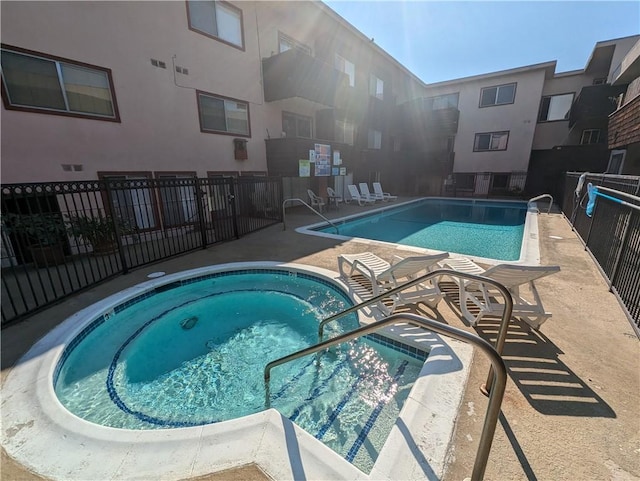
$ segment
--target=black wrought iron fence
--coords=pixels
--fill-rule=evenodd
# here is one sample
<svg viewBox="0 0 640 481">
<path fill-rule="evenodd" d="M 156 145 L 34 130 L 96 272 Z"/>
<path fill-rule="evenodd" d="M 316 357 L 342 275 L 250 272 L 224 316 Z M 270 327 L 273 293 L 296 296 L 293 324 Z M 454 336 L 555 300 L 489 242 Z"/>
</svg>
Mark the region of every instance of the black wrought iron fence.
<svg viewBox="0 0 640 481">
<path fill-rule="evenodd" d="M 581 173 L 569 172 L 565 178 L 565 188 L 562 208 L 565 215 L 569 220 L 598 264 L 601 271 L 608 281 L 612 292 L 617 296 L 624 308 L 629 319 L 640 338 L 640 177 L 603 174 L 585 174 L 581 181 Z M 609 197 L 598 196 L 592 216 L 586 216 L 586 208 L 588 199 L 586 187 L 588 183 L 614 190 L 602 192 Z"/>
<path fill-rule="evenodd" d="M 452 195 L 455 197 L 483 197 L 487 198 L 494 197 L 507 197 L 522 198 L 524 194 L 524 190 L 527 176 L 527 172 L 489 172 L 475 173 L 455 173 L 445 180 L 443 192 L 446 195 Z"/>
<path fill-rule="evenodd" d="M 128 270 L 217 243 L 233 239 L 281 221 L 282 188 L 280 179 L 263 177 L 221 178 L 119 179 L 2 185 L 1 264 L 2 268 L 1 299 L 2 326 L 6 325 L 67 296 Z"/>
</svg>

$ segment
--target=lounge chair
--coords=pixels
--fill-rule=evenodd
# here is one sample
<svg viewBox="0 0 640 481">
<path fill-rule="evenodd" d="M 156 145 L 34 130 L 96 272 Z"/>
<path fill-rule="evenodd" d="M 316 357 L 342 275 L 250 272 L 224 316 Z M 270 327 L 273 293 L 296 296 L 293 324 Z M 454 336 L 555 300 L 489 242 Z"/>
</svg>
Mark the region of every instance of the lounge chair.
<svg viewBox="0 0 640 481">
<path fill-rule="evenodd" d="M 552 314 L 545 311 L 534 281 L 543 277 L 560 271 L 560 266 L 532 266 L 501 264 L 493 266 L 485 270 L 467 258 L 450 258 L 440 263 L 442 267 L 489 278 L 502 284 L 509 290 L 513 298 L 513 317 L 520 318 L 536 330 L 547 320 Z M 462 314 L 471 325 L 475 325 L 486 315 L 502 316 L 504 307 L 502 295 L 492 286 L 478 282 L 454 278 L 459 287 L 459 301 Z M 528 283 L 530 294 L 527 299 L 520 291 L 520 287 Z M 474 315 L 469 309 L 469 303 L 479 311 Z"/>
<path fill-rule="evenodd" d="M 325 205 L 324 200 L 320 197 L 315 194 L 311 189 L 308 189 L 307 191 L 311 204 L 312 207 L 317 207 L 320 212 L 322 212 Z"/>
<path fill-rule="evenodd" d="M 328 201 L 329 206 L 333 203 L 338 209 L 340 202 L 341 204 L 344 200 L 341 196 L 337 195 L 337 194 L 333 188 L 329 187 L 327 187 Z"/>
<path fill-rule="evenodd" d="M 392 201 L 397 199 L 397 196 L 389 194 L 390 193 L 385 193 L 382 188 L 381 183 L 377 182 L 372 183 L 374 191 L 373 197 L 380 198 L 384 201 Z"/>
<path fill-rule="evenodd" d="M 438 267 L 438 261 L 448 258 L 448 253 L 423 256 L 413 256 L 405 258 L 395 256 L 391 264 L 370 252 L 355 254 L 343 254 L 338 256 L 338 268 L 341 276 L 349 285 L 354 286 L 354 275 L 361 275 L 371 283 L 371 291 L 365 291 L 360 285 L 356 286 L 357 293 L 364 298 L 374 297 L 414 279 L 421 273 L 425 273 Z M 407 289 L 396 295 L 392 295 L 390 306 L 381 302 L 377 305 L 385 315 L 389 315 L 400 305 L 424 302 L 431 307 L 436 307 L 443 296 L 436 283 L 429 280 Z"/>
<path fill-rule="evenodd" d="M 351 184 L 349 185 L 348 186 L 348 190 L 352 200 L 356 200 L 360 206 L 367 204 L 371 204 L 375 203 L 375 199 L 370 198 L 366 198 L 360 195 L 360 193 L 355 185 Z"/>
<path fill-rule="evenodd" d="M 368 185 L 367 183 L 360 183 L 359 186 L 360 192 L 362 197 L 366 199 L 372 199 L 375 201 L 374 202 L 379 200 L 381 201 L 384 199 L 381 197 L 379 198 L 371 194 L 369 190 Z"/>
</svg>

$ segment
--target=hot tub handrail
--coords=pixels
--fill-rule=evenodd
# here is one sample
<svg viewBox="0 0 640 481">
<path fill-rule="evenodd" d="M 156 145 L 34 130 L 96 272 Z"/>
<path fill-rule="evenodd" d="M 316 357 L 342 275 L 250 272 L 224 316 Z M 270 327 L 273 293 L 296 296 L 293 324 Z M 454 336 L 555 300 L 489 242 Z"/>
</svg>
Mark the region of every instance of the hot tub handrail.
<svg viewBox="0 0 640 481">
<path fill-rule="evenodd" d="M 550 200 L 547 212 L 547 214 L 549 214 L 551 210 L 554 200 L 551 194 L 542 194 L 537 196 L 530 199 L 529 199 L 528 203 L 531 203 L 535 201 L 540 200 L 544 198 L 549 198 Z"/>
<path fill-rule="evenodd" d="M 282 210 L 283 230 L 286 230 L 285 209 L 288 202 L 296 201 L 302 204 L 331 225 L 335 228 L 337 236 L 339 233 L 338 226 L 335 224 L 321 213 L 308 204 L 303 200 L 299 198 L 288 198 L 283 201 Z"/>
<path fill-rule="evenodd" d="M 322 341 L 324 326 L 328 323 L 334 321 L 344 316 L 381 301 L 386 298 L 429 279 L 440 276 L 444 276 L 455 277 L 488 284 L 496 288 L 501 294 L 505 301 L 505 305 L 501 320 L 497 338 L 495 344 L 496 351 L 501 355 L 506 339 L 507 331 L 513 308 L 513 299 L 508 289 L 498 282 L 490 278 L 449 269 L 436 269 L 390 290 L 348 308 L 321 321 L 318 328 L 318 341 Z M 487 380 L 480 388 L 483 393 L 487 395 L 493 380 L 493 370 L 490 369 Z"/>
<path fill-rule="evenodd" d="M 492 372 L 496 373 L 491 384 L 487 409 L 472 474 L 471 481 L 477 481 L 483 479 L 498 419 L 506 385 L 506 367 L 499 353 L 486 341 L 475 334 L 429 319 L 413 314 L 407 313 L 403 314 L 394 314 L 373 323 L 319 343 L 315 345 L 273 361 L 267 364 L 264 371 L 265 391 L 265 407 L 270 408 L 270 374 L 272 368 L 287 362 L 328 348 L 335 345 L 364 336 L 388 325 L 404 322 L 436 332 L 473 345 L 485 353 L 489 358 L 492 365 Z"/>
</svg>

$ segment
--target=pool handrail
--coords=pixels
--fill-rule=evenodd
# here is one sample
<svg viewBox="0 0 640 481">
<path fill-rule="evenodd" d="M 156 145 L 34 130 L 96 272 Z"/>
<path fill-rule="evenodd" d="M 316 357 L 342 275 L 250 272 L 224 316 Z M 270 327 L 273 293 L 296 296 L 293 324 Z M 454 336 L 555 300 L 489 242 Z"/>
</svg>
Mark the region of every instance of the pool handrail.
<svg viewBox="0 0 640 481">
<path fill-rule="evenodd" d="M 551 210 L 554 200 L 551 194 L 542 194 L 537 196 L 530 199 L 529 199 L 528 203 L 531 203 L 535 201 L 540 200 L 544 198 L 549 198 L 550 200 L 547 212 L 547 214 L 549 214 Z"/>
<path fill-rule="evenodd" d="M 285 210 L 287 202 L 295 201 L 299 202 L 305 206 L 323 219 L 336 229 L 336 235 L 339 235 L 339 230 L 337 225 L 327 218 L 321 213 L 308 204 L 303 200 L 299 198 L 288 198 L 283 201 L 282 208 L 282 212 L 283 230 L 286 230 Z"/>
<path fill-rule="evenodd" d="M 499 353 L 486 341 L 475 334 L 414 314 L 405 313 L 401 314 L 393 314 L 370 324 L 340 335 L 273 361 L 267 364 L 264 371 L 265 389 L 265 407 L 270 408 L 270 373 L 272 368 L 287 362 L 322 350 L 341 343 L 358 338 L 388 325 L 404 322 L 471 344 L 483 351 L 489 358 L 492 365 L 492 372 L 496 373 L 492 380 L 487 409 L 471 478 L 472 481 L 478 481 L 483 479 L 497 423 L 506 386 L 506 367 Z"/>
</svg>

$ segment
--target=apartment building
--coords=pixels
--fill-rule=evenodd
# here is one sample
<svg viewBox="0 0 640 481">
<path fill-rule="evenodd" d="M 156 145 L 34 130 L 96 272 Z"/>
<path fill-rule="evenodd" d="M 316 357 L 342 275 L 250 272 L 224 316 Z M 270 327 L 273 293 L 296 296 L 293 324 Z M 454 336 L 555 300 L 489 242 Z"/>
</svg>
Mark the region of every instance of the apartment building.
<svg viewBox="0 0 640 481">
<path fill-rule="evenodd" d="M 359 168 L 363 177 L 376 172 L 387 159 L 392 140 L 393 116 L 395 104 L 413 97 L 423 84 L 410 72 L 321 2 L 272 2 L 177 1 L 171 2 L 2 2 L 3 182 L 64 181 L 103 178 L 151 178 L 218 175 L 273 175 L 299 180 L 299 161 L 309 158 L 317 143 L 328 147 L 332 160 L 329 172 L 311 169 L 311 178 L 292 186 L 325 189 L 334 177 L 343 179 Z"/>
<path fill-rule="evenodd" d="M 611 151 L 610 158 L 607 168 L 607 172 L 634 175 L 640 175 L 640 40 L 638 40 L 614 70 L 610 73 L 609 82 L 613 85 L 627 86 L 624 91 L 618 98 L 617 109 L 609 116 L 608 135 L 608 146 Z"/>
<path fill-rule="evenodd" d="M 406 194 L 439 194 L 452 186 L 471 195 L 519 193 L 522 189 L 547 190 L 563 170 L 596 170 L 608 161 L 606 121 L 614 106 L 609 99 L 626 90 L 626 73 L 611 84 L 613 70 L 625 57 L 639 36 L 597 43 L 584 70 L 556 74 L 554 61 L 427 85 L 321 2 L 186 1 L 162 2 L 2 2 L 2 152 L 3 182 L 66 181 L 105 178 L 168 178 L 215 176 L 273 175 L 282 177 L 286 196 L 306 196 L 307 186 L 323 194 L 327 186 L 382 179 L 387 189 Z M 323 162 L 313 162 L 316 149 L 324 154 Z"/>
</svg>

